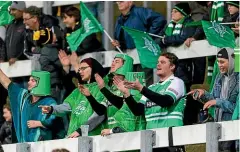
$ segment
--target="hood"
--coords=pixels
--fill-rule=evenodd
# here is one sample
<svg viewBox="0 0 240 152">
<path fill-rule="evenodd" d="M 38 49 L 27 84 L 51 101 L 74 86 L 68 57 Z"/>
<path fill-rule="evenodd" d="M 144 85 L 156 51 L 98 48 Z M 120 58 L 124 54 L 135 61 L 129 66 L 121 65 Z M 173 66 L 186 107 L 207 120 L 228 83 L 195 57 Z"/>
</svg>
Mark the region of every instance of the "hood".
<svg viewBox="0 0 240 152">
<path fill-rule="evenodd" d="M 234 49 L 230 48 L 220 48 L 222 49 L 218 50 L 218 52 L 223 49 L 226 49 L 228 54 L 229 66 L 227 76 L 231 76 L 234 72 L 234 58 L 233 57 L 234 53 Z"/>
<path fill-rule="evenodd" d="M 40 17 L 40 24 L 41 28 L 52 28 L 54 26 L 59 26 L 59 20 L 57 18 L 50 15 L 41 14 L 43 15 Z"/>
<path fill-rule="evenodd" d="M 105 70 L 101 64 L 96 60 L 92 58 L 87 58 L 85 59 L 84 59 L 79 63 L 83 63 L 84 62 L 88 64 L 91 68 L 92 69 L 90 81 L 89 83 L 96 82 L 95 79 L 95 74 L 97 73 L 103 78 L 106 74 Z M 77 73 L 77 74 L 79 78 L 79 80 L 78 78 L 80 84 L 85 84 L 88 82 L 83 82 L 79 73 Z"/>
</svg>

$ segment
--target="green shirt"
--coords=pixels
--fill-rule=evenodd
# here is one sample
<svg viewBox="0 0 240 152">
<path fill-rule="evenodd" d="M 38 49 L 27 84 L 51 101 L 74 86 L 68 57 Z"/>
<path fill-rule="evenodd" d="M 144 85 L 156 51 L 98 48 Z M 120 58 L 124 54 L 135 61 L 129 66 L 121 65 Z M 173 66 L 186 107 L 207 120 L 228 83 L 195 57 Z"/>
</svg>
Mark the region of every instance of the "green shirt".
<svg viewBox="0 0 240 152">
<path fill-rule="evenodd" d="M 174 104 L 170 107 L 163 108 L 147 99 L 144 95 L 140 101 L 141 103 L 145 104 L 145 116 L 147 123 L 146 129 L 147 128 L 148 129 L 159 128 L 175 126 L 182 126 L 183 124 L 183 116 L 185 105 L 185 98 L 180 98 L 186 94 L 184 82 L 180 79 L 171 75 L 168 79 L 163 82 L 159 83 L 156 83 L 150 86 L 149 85 L 149 89 L 157 93 L 164 95 L 170 95 L 174 100 Z"/>
</svg>

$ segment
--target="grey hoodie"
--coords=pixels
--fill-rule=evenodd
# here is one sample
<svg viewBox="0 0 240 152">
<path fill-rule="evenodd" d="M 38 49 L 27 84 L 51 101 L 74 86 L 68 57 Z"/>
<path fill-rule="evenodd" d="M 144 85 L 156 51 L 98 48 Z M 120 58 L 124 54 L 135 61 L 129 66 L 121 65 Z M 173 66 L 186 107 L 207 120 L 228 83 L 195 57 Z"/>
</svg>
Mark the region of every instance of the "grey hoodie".
<svg viewBox="0 0 240 152">
<path fill-rule="evenodd" d="M 231 120 L 232 115 L 235 108 L 236 104 L 237 97 L 239 93 L 239 73 L 234 72 L 234 60 L 232 56 L 234 52 L 234 50 L 230 48 L 226 48 L 228 53 L 229 63 L 229 68 L 228 73 L 224 74 L 219 73 L 216 78 L 214 84 L 214 86 L 211 93 L 207 92 L 201 97 L 202 101 L 206 102 L 210 100 L 216 100 L 215 119 L 215 121 L 219 122 L 220 121 L 226 121 Z"/>
</svg>

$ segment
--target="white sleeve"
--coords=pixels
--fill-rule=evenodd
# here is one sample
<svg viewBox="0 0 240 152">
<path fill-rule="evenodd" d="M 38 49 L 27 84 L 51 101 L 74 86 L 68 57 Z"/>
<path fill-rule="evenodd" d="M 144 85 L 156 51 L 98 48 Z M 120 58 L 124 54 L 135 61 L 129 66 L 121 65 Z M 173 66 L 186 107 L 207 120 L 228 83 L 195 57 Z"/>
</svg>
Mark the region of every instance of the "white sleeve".
<svg viewBox="0 0 240 152">
<path fill-rule="evenodd" d="M 168 87 L 165 92 L 165 94 L 170 95 L 172 98 L 173 96 L 174 102 L 178 100 L 183 96 L 184 96 L 185 92 L 185 87 L 184 83 L 181 79 L 177 78 L 174 78 L 171 82 L 171 83 Z"/>
</svg>

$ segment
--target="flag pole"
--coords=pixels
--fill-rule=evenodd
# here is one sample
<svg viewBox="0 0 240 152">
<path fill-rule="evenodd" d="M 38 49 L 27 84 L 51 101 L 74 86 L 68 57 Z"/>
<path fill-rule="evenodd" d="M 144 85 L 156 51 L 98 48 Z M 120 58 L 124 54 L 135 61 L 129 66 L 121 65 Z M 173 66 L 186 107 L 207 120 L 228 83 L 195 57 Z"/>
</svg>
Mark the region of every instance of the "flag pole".
<svg viewBox="0 0 240 152">
<path fill-rule="evenodd" d="M 227 23 L 218 23 L 220 24 L 227 25 L 236 24 L 240 24 L 239 22 L 229 22 Z"/>
<path fill-rule="evenodd" d="M 110 35 L 109 35 L 105 29 L 104 28 L 104 32 L 110 40 L 112 43 L 113 40 Z M 123 54 L 122 50 L 117 46 L 115 47 L 117 48 L 119 52 Z"/>
<path fill-rule="evenodd" d="M 143 32 L 146 33 L 152 36 L 160 38 L 165 38 L 162 36 L 156 35 L 151 33 Z"/>
</svg>

